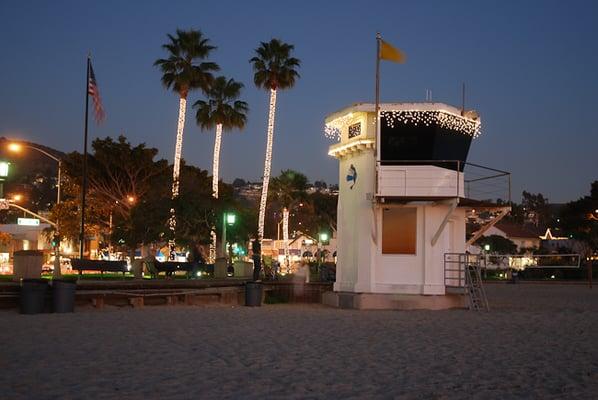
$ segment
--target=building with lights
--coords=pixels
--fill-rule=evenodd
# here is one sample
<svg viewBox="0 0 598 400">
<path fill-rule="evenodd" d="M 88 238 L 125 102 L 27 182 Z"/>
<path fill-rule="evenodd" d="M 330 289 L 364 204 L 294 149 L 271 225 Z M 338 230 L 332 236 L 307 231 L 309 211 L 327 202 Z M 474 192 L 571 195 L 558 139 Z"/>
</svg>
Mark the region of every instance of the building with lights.
<svg viewBox="0 0 598 400">
<path fill-rule="evenodd" d="M 486 236 L 495 235 L 503 237 L 512 241 L 517 247 L 517 251 L 530 251 L 533 249 L 539 249 L 541 246 L 541 240 L 540 233 L 536 227 L 532 225 L 525 225 L 501 221 L 491 228 L 485 233 Z"/>
<path fill-rule="evenodd" d="M 497 176 L 510 178 L 508 173 L 479 166 L 484 171 L 491 171 L 487 179 L 478 174 L 469 180 L 466 173 L 468 152 L 473 139 L 480 134 L 481 120 L 476 112 L 461 110 L 443 103 L 396 103 L 380 104 L 379 128 L 376 120 L 375 105 L 370 103 L 358 103 L 331 114 L 326 118 L 325 133 L 329 138 L 335 138 L 340 142 L 330 146 L 328 154 L 339 161 L 339 184 L 337 248 L 337 272 L 334 291 L 326 294 L 324 302 L 330 305 L 352 308 L 448 308 L 462 305 L 462 296 L 449 294 L 447 289 L 451 284 L 451 273 L 447 273 L 445 262 L 449 254 L 465 254 L 467 245 L 465 228 L 468 211 L 473 207 L 499 213 L 494 220 L 474 235 L 474 241 L 508 212 L 510 207 L 472 199 L 480 182 L 486 185 Z M 506 201 L 510 193 L 502 196 Z"/>
</svg>

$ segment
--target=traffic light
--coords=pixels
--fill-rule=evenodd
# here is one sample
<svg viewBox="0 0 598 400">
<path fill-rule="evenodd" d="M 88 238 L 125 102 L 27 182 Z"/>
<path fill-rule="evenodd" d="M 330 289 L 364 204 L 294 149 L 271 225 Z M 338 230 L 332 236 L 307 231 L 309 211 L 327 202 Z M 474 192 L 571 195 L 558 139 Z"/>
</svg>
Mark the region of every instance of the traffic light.
<svg viewBox="0 0 598 400">
<path fill-rule="evenodd" d="M 54 234 L 52 238 L 51 243 L 52 247 L 58 247 L 60 244 L 61 240 L 60 235 L 56 234 Z"/>
</svg>

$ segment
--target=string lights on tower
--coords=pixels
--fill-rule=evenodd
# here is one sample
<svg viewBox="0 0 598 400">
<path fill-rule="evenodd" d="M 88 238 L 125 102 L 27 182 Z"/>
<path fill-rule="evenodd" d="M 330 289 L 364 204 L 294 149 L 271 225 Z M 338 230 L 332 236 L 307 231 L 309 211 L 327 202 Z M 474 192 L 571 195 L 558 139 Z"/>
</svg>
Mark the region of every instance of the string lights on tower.
<svg viewBox="0 0 598 400">
<path fill-rule="evenodd" d="M 450 112 L 439 110 L 388 110 L 380 112 L 381 120 L 384 120 L 388 127 L 393 128 L 400 123 L 406 124 L 421 125 L 429 126 L 434 124 L 443 128 L 460 132 L 471 136 L 476 139 L 481 133 L 481 123 L 479 119 L 468 116 L 468 112 L 463 115 L 457 115 Z M 325 124 L 324 129 L 324 134 L 328 139 L 340 141 L 342 133 L 348 130 L 348 128 L 354 121 L 354 113 L 349 113 L 333 120 Z"/>
<path fill-rule="evenodd" d="M 457 115 L 441 111 L 412 111 L 395 110 L 391 111 L 381 111 L 381 117 L 390 128 L 394 128 L 398 123 L 411 124 L 416 125 L 421 124 L 427 126 L 434 124 L 446 129 L 458 131 L 471 136 L 475 138 L 480 135 L 481 129 L 481 125 L 480 121 Z"/>
</svg>

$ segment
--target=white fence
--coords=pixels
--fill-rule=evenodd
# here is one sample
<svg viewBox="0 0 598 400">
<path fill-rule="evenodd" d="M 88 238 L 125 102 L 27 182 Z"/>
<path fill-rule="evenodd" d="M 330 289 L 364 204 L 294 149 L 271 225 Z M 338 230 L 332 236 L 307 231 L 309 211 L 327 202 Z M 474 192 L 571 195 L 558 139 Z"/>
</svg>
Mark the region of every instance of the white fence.
<svg viewBox="0 0 598 400">
<path fill-rule="evenodd" d="M 579 268 L 581 263 L 581 256 L 578 254 L 555 254 L 533 255 L 496 255 L 489 254 L 485 255 L 481 255 L 481 263 L 483 268 L 492 269 L 505 269 L 524 270 L 530 268 L 551 268 L 555 269 L 570 268 Z"/>
</svg>

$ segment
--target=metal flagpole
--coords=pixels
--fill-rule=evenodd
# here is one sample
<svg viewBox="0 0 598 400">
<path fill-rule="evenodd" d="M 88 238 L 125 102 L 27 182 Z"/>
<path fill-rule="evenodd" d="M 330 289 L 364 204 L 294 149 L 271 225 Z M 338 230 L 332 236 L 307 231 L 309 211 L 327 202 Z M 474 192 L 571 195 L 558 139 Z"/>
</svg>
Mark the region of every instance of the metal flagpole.
<svg viewBox="0 0 598 400">
<path fill-rule="evenodd" d="M 376 35 L 376 41 L 377 45 L 376 50 L 376 63 L 375 86 L 375 125 L 376 143 L 377 165 L 380 160 L 380 119 L 379 115 L 380 91 L 380 62 L 381 40 L 381 34 L 378 32 Z M 377 169 L 376 167 L 376 193 L 378 190 Z"/>
<path fill-rule="evenodd" d="M 89 92 L 89 83 L 90 73 L 91 57 L 88 53 L 87 62 L 86 85 L 85 116 L 84 139 L 83 168 L 81 203 L 81 220 L 79 240 L 80 240 L 80 259 L 83 259 L 84 249 L 84 239 L 85 217 L 86 196 L 87 184 L 87 160 L 88 154 L 87 150 L 88 134 L 88 114 Z"/>
</svg>

